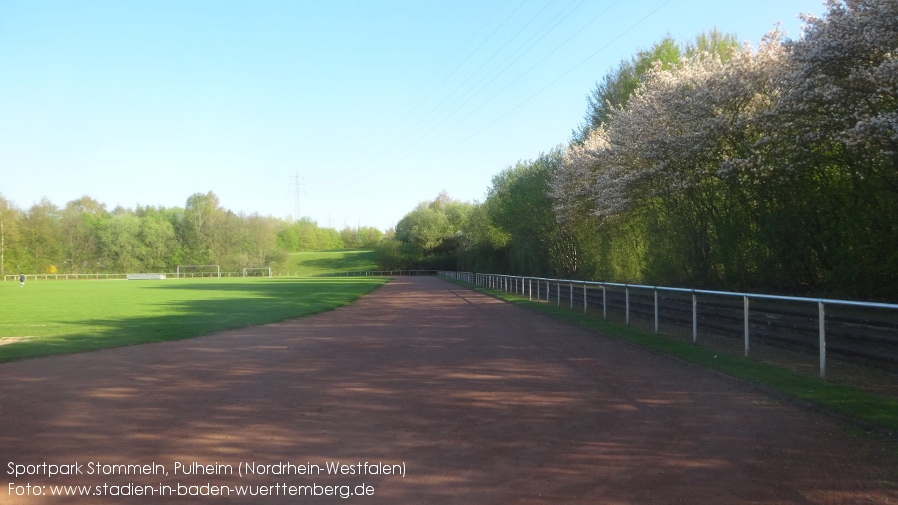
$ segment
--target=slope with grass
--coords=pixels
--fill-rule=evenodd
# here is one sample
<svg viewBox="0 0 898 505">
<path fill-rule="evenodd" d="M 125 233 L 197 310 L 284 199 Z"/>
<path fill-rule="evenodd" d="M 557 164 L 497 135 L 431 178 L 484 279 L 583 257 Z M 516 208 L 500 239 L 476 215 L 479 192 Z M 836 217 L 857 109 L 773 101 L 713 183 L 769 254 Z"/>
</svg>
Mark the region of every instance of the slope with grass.
<svg viewBox="0 0 898 505">
<path fill-rule="evenodd" d="M 366 249 L 342 249 L 338 250 L 301 252 L 290 254 L 290 261 L 285 269 L 288 274 L 298 276 L 313 276 L 331 273 L 366 271 L 374 271 L 379 269 L 374 257 L 374 251 Z"/>
<path fill-rule="evenodd" d="M 328 278 L 322 279 L 251 278 L 245 279 L 173 279 L 158 281 L 37 281 L 21 289 L 17 283 L 0 283 L 0 362 L 25 358 L 195 337 L 226 329 L 269 323 L 329 310 L 349 303 L 385 282 L 386 278 Z"/>
</svg>

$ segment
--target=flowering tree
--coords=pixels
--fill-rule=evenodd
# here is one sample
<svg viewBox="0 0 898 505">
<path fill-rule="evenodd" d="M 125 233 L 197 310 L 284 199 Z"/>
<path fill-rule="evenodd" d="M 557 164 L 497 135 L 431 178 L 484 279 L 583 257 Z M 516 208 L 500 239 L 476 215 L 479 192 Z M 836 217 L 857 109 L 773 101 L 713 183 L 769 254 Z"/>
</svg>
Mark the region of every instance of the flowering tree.
<svg viewBox="0 0 898 505">
<path fill-rule="evenodd" d="M 774 232 L 767 240 L 772 244 L 788 243 L 795 248 L 791 251 L 778 251 L 795 269 L 809 264 L 818 281 L 861 296 L 881 292 L 884 286 L 898 281 L 898 253 L 893 241 L 898 232 L 898 59 L 898 3 L 892 0 L 829 0 L 825 17 L 805 16 L 804 38 L 786 44 L 791 62 L 782 75 L 781 95 L 763 124 L 764 136 L 758 144 L 754 168 L 777 183 L 769 184 L 769 199 L 778 210 L 781 225 L 765 227 Z"/>
<path fill-rule="evenodd" d="M 743 218 L 739 202 L 730 200 L 729 188 L 738 182 L 742 158 L 758 138 L 757 117 L 770 108 L 776 93 L 775 78 L 784 62 L 784 51 L 777 31 L 767 36 L 757 50 L 747 45 L 734 52 L 726 62 L 720 56 L 700 51 L 668 68 L 659 63 L 645 75 L 643 82 L 630 98 L 626 106 L 612 111 L 606 124 L 596 129 L 579 145 L 572 145 L 566 154 L 564 167 L 553 180 L 552 189 L 556 211 L 563 221 L 570 221 L 586 210 L 601 224 L 610 223 L 619 227 L 622 214 L 640 220 L 645 239 L 654 242 L 645 257 L 667 272 L 678 271 L 686 276 L 681 280 L 706 283 L 715 280 L 708 276 L 721 274 L 717 265 L 722 248 L 736 247 L 738 241 L 721 242 L 720 231 L 733 229 L 729 222 Z"/>
<path fill-rule="evenodd" d="M 859 176 L 876 179 L 891 191 L 898 191 L 898 60 L 898 3 L 891 0 L 829 0 L 827 17 L 804 16 L 806 26 L 804 38 L 788 44 L 793 64 L 784 78 L 783 92 L 769 123 L 770 141 L 776 144 L 777 152 L 788 160 L 790 170 L 818 170 L 823 166 L 854 172 Z M 798 144 L 799 150 L 787 149 L 790 144 Z"/>
<path fill-rule="evenodd" d="M 746 45 L 727 58 L 699 50 L 675 65 L 655 64 L 623 106 L 612 107 L 605 121 L 567 149 L 564 166 L 553 179 L 551 193 L 559 220 L 566 223 L 589 216 L 601 234 L 619 237 L 626 228 L 636 245 L 628 251 L 640 259 L 640 274 L 652 280 L 698 284 L 750 286 L 756 284 L 785 288 L 842 285 L 842 292 L 874 293 L 876 279 L 898 279 L 898 254 L 892 240 L 898 233 L 898 5 L 891 0 L 830 0 L 826 17 L 805 16 L 804 37 L 785 42 L 775 30 L 756 48 Z"/>
<path fill-rule="evenodd" d="M 676 66 L 683 57 L 689 58 L 701 53 L 714 54 L 726 62 L 739 46 L 735 35 L 723 33 L 716 29 L 697 35 L 694 41 L 679 45 L 669 34 L 647 50 L 641 50 L 628 60 L 623 60 L 616 69 L 606 74 L 587 97 L 588 106 L 584 121 L 574 132 L 572 137 L 575 143 L 581 143 L 589 136 L 590 132 L 607 123 L 614 109 L 625 107 L 629 99 L 649 71 L 658 64 L 665 70 Z"/>
</svg>

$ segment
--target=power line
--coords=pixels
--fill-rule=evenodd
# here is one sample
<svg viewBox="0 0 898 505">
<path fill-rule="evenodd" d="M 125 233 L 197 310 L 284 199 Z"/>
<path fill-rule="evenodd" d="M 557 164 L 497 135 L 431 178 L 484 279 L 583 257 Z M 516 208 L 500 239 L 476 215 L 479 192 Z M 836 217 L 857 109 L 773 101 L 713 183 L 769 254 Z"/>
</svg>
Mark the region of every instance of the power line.
<svg viewBox="0 0 898 505">
<path fill-rule="evenodd" d="M 610 40 L 604 45 L 531 95 L 477 131 L 438 154 L 435 158 L 439 158 L 475 137 L 512 113 L 577 69 L 606 49 L 613 43 L 618 40 L 644 22 L 668 4 L 674 0 L 666 0 L 656 8 L 625 30 Z M 389 183 L 407 175 L 414 170 L 408 170 L 394 178 L 384 182 Z M 528 73 L 533 67 L 527 71 Z"/>
<path fill-rule="evenodd" d="M 498 31 L 512 16 L 516 12 L 525 4 L 522 2 L 497 26 L 492 31 L 488 36 L 481 41 L 479 45 L 475 48 L 425 96 L 401 118 L 392 125 L 380 138 L 384 138 L 397 127 L 416 110 L 422 105 L 454 75 L 481 47 L 495 35 Z M 453 60 L 458 56 L 467 45 L 476 38 L 479 33 L 500 13 L 511 0 L 506 0 L 506 2 L 490 16 L 486 22 L 470 37 L 466 43 L 462 45 L 456 53 L 443 64 L 440 68 L 427 82 L 434 80 L 449 64 Z M 372 158 L 346 173 L 348 175 L 358 170 L 368 164 L 403 139 L 402 134 L 379 151 Z"/>
<path fill-rule="evenodd" d="M 470 73 L 466 79 L 432 109 L 431 112 L 421 117 L 414 127 L 422 123 L 426 123 L 433 113 L 434 113 L 468 82 L 509 44 L 547 8 L 552 4 L 548 3 L 520 29 L 511 37 L 485 61 L 477 69 Z M 497 29 L 501 28 L 501 24 Z"/>
<path fill-rule="evenodd" d="M 466 142 L 513 112 L 549 88 L 575 70 L 586 63 L 613 43 L 634 29 L 673 0 L 665 0 L 661 5 L 607 43 L 598 50 L 591 54 L 536 92 L 500 116 L 495 120 L 440 154 L 441 155 L 453 149 Z"/>
<path fill-rule="evenodd" d="M 674 0 L 665 0 L 650 12 L 612 38 L 606 43 L 526 98 L 507 110 L 490 122 L 456 143 L 434 156 L 431 160 L 439 159 L 482 133 L 547 90 L 605 50 L 615 42 L 632 31 Z M 485 104 L 495 98 L 545 62 L 550 57 L 555 54 L 572 40 L 580 33 L 599 19 L 613 6 L 620 1 L 616 0 L 586 23 L 572 35 L 559 44 L 548 53 L 496 93 L 486 100 Z M 406 158 L 425 149 L 432 140 L 423 143 L 425 138 L 439 126 L 440 122 L 433 121 L 437 125 L 417 137 L 418 149 L 404 150 L 383 162 L 381 166 Z M 357 178 L 339 188 L 344 195 L 348 187 L 356 185 L 375 173 L 370 172 L 366 175 Z M 388 180 L 378 181 L 380 185 L 389 184 L 413 172 L 419 168 L 412 168 Z M 453 128 L 472 115 L 474 110 L 440 132 L 442 134 Z M 569 16 L 570 12 L 563 18 L 548 30 L 553 30 L 565 19 Z M 522 54 L 511 63 L 517 62 L 524 55 Z M 477 90 L 477 95 L 484 90 L 485 86 Z M 550 20 L 540 31 L 551 24 Z M 548 34 L 544 34 L 536 43 L 540 41 Z M 496 75 L 487 85 L 495 81 Z M 525 53 L 532 49 L 532 44 Z M 391 145 L 398 143 L 398 138 Z"/>
<path fill-rule="evenodd" d="M 584 30 L 596 21 L 616 4 L 621 0 L 615 0 L 605 9 L 585 24 L 571 36 L 553 49 L 541 59 L 534 64 L 485 101 L 484 104 L 492 101 L 513 85 L 518 82 L 526 75 L 543 63 L 547 59 L 554 54 Z M 447 127 L 443 128 L 440 134 L 447 132 L 468 118 L 480 109 L 476 108 L 469 113 Z M 419 138 L 424 138 L 440 126 L 440 122 L 432 122 L 433 126 Z M 457 110 L 468 103 L 487 87 L 485 85 L 461 105 Z M 495 78 L 487 84 L 494 82 Z M 568 75 L 569 71 L 563 75 Z M 521 58 L 519 56 L 515 61 Z M 447 118 L 452 116 L 451 113 Z"/>
<path fill-rule="evenodd" d="M 468 103 L 477 96 L 490 84 L 507 70 L 512 65 L 525 55 L 537 44 L 541 41 L 582 5 L 587 0 L 581 0 L 572 9 L 571 6 L 578 1 L 574 0 L 560 11 L 548 21 L 541 26 L 534 34 L 515 49 L 502 63 L 505 63 L 510 58 L 523 48 L 539 34 L 543 32 L 543 35 L 528 47 L 509 64 L 500 70 L 492 79 L 469 96 L 461 106 L 454 107 L 452 111 L 442 117 L 440 121 L 434 120 L 429 121 L 431 127 L 416 136 L 412 141 L 419 144 L 419 149 L 410 152 L 406 151 L 398 153 L 384 161 L 381 166 L 386 165 L 398 159 L 402 159 L 413 153 L 421 150 L 425 147 L 422 143 L 433 131 L 439 127 L 444 120 L 450 118 L 458 112 L 460 108 Z M 496 51 L 476 70 L 462 83 L 462 85 L 466 83 L 471 79 L 490 61 L 494 58 L 506 47 L 528 26 L 551 4 L 547 4 L 520 29 L 502 45 L 502 47 Z M 391 146 L 405 139 L 415 131 L 420 124 L 426 123 L 434 114 L 455 92 L 453 92 L 434 107 L 431 111 L 420 118 L 417 123 L 404 134 L 394 140 L 391 144 Z M 568 39 L 568 41 L 578 34 L 595 21 L 615 4 L 620 0 L 616 0 L 604 10 L 587 23 Z M 568 42 L 566 41 L 554 49 L 545 57 L 541 60 L 538 64 L 559 50 L 559 49 Z M 495 71 L 500 66 L 497 66 L 485 75 L 475 86 L 479 85 L 485 79 Z M 348 187 L 359 183 L 366 178 L 358 178 L 348 184 Z M 519 80 L 537 65 L 522 74 L 514 79 L 511 84 Z M 475 112 L 471 112 L 461 120 L 464 120 Z M 453 127 L 462 121 L 458 121 L 451 126 Z M 562 19 L 555 20 L 563 14 Z M 457 91 L 462 88 L 456 88 Z M 385 148 L 381 153 L 387 150 Z M 508 20 L 508 17 L 503 23 Z"/>
<path fill-rule="evenodd" d="M 483 102 L 488 103 L 492 101 L 503 93 L 540 65 L 597 20 L 621 0 L 615 0 L 605 9 L 575 32 L 568 38 L 514 79 Z M 570 69 L 535 94 L 519 104 L 496 120 L 487 126 L 490 126 L 496 122 L 521 106 L 562 78 L 567 75 L 607 47 L 650 16 L 664 5 L 662 5 L 638 22 L 632 27 L 609 42 L 598 51 L 589 56 L 587 59 Z M 452 129 L 475 113 L 477 109 L 474 109 L 465 116 L 442 130 L 441 134 Z M 477 133 L 484 131 L 481 128 Z"/>
</svg>

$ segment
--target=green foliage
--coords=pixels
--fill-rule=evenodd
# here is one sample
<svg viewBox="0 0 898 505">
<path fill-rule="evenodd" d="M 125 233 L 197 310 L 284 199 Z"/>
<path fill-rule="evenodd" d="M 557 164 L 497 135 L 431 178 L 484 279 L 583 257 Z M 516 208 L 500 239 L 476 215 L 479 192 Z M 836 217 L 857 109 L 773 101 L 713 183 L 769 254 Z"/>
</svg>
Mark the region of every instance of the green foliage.
<svg viewBox="0 0 898 505">
<path fill-rule="evenodd" d="M 225 211 L 221 208 L 217 196 L 210 192 L 206 194 L 196 193 L 188 197 L 184 211 L 181 230 L 187 262 L 197 264 L 205 264 L 212 263 L 216 250 L 222 241 L 218 234 L 224 229 Z"/>
<path fill-rule="evenodd" d="M 303 251 L 316 251 L 342 248 L 346 246 L 338 232 L 330 228 L 320 228 L 317 223 L 308 218 L 302 218 L 277 233 L 277 246 L 288 253 Z"/>
<path fill-rule="evenodd" d="M 612 219 L 606 219 L 596 229 L 594 221 L 583 219 L 578 225 L 575 232 L 584 246 L 584 261 L 577 278 L 601 280 L 614 280 L 633 283 L 643 282 L 648 258 L 645 239 L 645 222 L 636 216 L 617 216 Z"/>
<path fill-rule="evenodd" d="M 730 60 L 735 50 L 739 47 L 739 43 L 735 34 L 726 34 L 715 28 L 711 30 L 697 35 L 694 41 L 688 42 L 683 45 L 683 52 L 685 56 L 691 57 L 703 52 L 709 54 L 718 56 L 721 60 L 725 62 Z"/>
<path fill-rule="evenodd" d="M 423 251 L 423 261 L 435 269 L 439 264 L 444 268 L 454 268 L 455 256 L 464 244 L 463 229 L 473 208 L 473 204 L 453 200 L 443 191 L 436 199 L 430 202 L 421 202 L 415 209 L 404 216 L 396 226 L 395 239 L 401 244 L 415 247 L 398 247 L 398 257 L 395 248 L 390 252 L 385 248 L 385 258 L 400 258 L 403 262 L 411 261 L 417 250 Z M 426 265 L 418 264 L 419 268 L 426 268 Z"/>
<path fill-rule="evenodd" d="M 382 240 L 374 250 L 374 258 L 379 269 L 384 270 L 409 270 L 422 268 L 425 262 L 424 255 L 424 251 L 416 244 L 412 243 L 402 242 L 395 238 Z"/>
<path fill-rule="evenodd" d="M 175 229 L 169 216 L 162 212 L 148 209 L 148 213 L 141 218 L 138 234 L 138 238 L 144 244 L 142 263 L 147 270 L 161 272 L 168 271 L 170 267 L 170 260 L 178 243 Z"/>
<path fill-rule="evenodd" d="M 15 270 L 23 271 L 44 272 L 50 264 L 58 263 L 59 242 L 55 239 L 59 230 L 58 219 L 58 208 L 45 198 L 41 202 L 32 206 L 24 217 L 20 226 L 21 248 L 24 253 L 20 260 L 22 264 L 16 265 Z"/>
<path fill-rule="evenodd" d="M 537 275 L 570 276 L 580 268 L 582 256 L 578 239 L 572 228 L 566 223 L 559 223 L 556 218 L 551 197 L 549 183 L 554 174 L 563 164 L 563 152 L 560 147 L 541 155 L 536 160 L 521 162 L 503 171 L 494 177 L 484 207 L 491 222 L 508 237 L 505 245 L 507 260 L 504 271 Z"/>
<path fill-rule="evenodd" d="M 0 307 L 0 362 L 30 357 L 67 353 L 195 337 L 231 328 L 270 323 L 324 311 L 349 303 L 385 282 L 386 278 L 358 278 L 290 279 L 170 279 L 162 281 L 35 281 L 22 288 L 14 282 L 0 282 L 4 302 Z"/>
<path fill-rule="evenodd" d="M 382 232 L 376 228 L 359 226 L 355 228 L 346 227 L 339 233 L 344 246 L 348 248 L 375 248 L 384 236 Z"/>
<path fill-rule="evenodd" d="M 26 252 L 23 246 L 23 242 L 20 231 L 21 213 L 14 207 L 0 194 L 0 259 L 0 273 L 4 274 L 17 273 L 23 272 L 24 256 Z M 12 272 L 8 271 L 7 264 L 12 267 Z"/>
<path fill-rule="evenodd" d="M 61 252 L 67 264 L 68 271 L 75 273 L 90 271 L 94 271 L 98 258 L 97 252 L 100 247 L 98 233 L 104 217 L 107 213 L 105 206 L 88 197 L 84 196 L 80 199 L 69 202 L 61 213 L 60 240 Z"/>
<path fill-rule="evenodd" d="M 476 206 L 472 209 L 464 226 L 463 233 L 464 243 L 458 257 L 458 266 L 458 270 L 485 272 L 502 272 L 507 271 L 508 261 L 508 246 L 511 236 L 490 219 L 487 203 Z"/>
<path fill-rule="evenodd" d="M 99 229 L 98 237 L 101 250 L 104 254 L 101 258 L 101 264 L 112 271 L 125 272 L 133 272 L 140 265 L 138 257 L 142 254 L 141 248 L 142 244 L 137 240 L 140 227 L 140 219 L 132 214 L 120 213 L 109 217 Z"/>
<path fill-rule="evenodd" d="M 451 238 L 452 234 L 449 221 L 445 213 L 427 203 L 421 203 L 417 208 L 408 214 L 396 226 L 396 238 L 402 242 L 415 244 L 423 250 L 428 252 L 432 252 L 442 245 L 446 239 Z"/>
<path fill-rule="evenodd" d="M 46 199 L 22 213 L 0 195 L 0 270 L 7 275 L 14 273 L 44 273 L 53 266 L 61 273 L 97 273 L 172 272 L 180 264 L 219 264 L 224 271 L 237 272 L 246 267 L 271 266 L 276 273 L 286 269 L 291 252 L 343 248 L 344 242 L 337 230 L 321 227 L 307 218 L 294 222 L 258 215 L 236 214 L 223 208 L 216 194 L 210 192 L 190 195 L 184 208 L 139 207 L 133 210 L 120 207 L 109 211 L 106 206 L 87 196 L 71 201 L 61 210 Z M 360 227 L 351 234 L 350 240 L 361 247 L 373 248 L 384 234 L 371 227 Z"/>
</svg>

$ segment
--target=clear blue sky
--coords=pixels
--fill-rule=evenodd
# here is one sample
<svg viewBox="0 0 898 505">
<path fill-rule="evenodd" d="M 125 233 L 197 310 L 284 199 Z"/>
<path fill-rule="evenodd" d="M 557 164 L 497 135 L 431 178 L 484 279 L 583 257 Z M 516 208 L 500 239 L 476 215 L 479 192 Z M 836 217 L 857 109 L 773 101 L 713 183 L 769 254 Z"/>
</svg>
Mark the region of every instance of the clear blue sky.
<svg viewBox="0 0 898 505">
<path fill-rule="evenodd" d="M 294 215 L 298 174 L 299 212 L 325 226 L 391 227 L 420 201 L 433 199 L 442 189 L 461 201 L 482 201 L 493 176 L 519 160 L 531 159 L 567 140 L 586 112 L 586 96 L 609 69 L 669 34 L 682 41 L 715 27 L 754 44 L 779 21 L 791 39 L 800 36 L 799 12 L 824 13 L 822 0 L 614 0 L 296 1 L 62 1 L 0 0 L 0 193 L 23 211 L 45 197 L 60 207 L 86 194 L 109 206 L 183 206 L 189 194 L 214 191 L 225 208 L 238 212 L 285 217 Z"/>
</svg>

